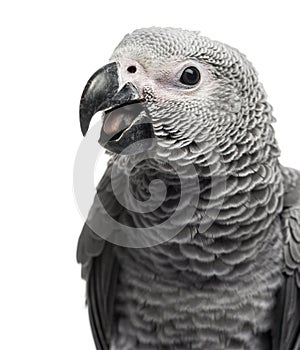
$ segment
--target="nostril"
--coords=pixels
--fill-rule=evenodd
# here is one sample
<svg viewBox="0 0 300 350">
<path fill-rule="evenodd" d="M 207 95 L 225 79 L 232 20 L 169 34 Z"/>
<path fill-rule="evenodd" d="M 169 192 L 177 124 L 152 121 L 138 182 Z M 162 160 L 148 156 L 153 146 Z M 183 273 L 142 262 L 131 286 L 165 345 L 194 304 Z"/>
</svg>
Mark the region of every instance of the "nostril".
<svg viewBox="0 0 300 350">
<path fill-rule="evenodd" d="M 129 66 L 127 69 L 128 72 L 131 73 L 135 73 L 137 69 L 136 66 Z"/>
</svg>

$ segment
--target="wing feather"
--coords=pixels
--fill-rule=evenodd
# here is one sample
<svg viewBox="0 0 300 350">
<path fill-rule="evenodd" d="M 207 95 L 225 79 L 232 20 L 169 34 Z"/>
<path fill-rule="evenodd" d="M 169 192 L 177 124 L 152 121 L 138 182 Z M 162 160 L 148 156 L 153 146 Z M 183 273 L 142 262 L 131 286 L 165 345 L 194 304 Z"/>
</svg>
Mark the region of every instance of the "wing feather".
<svg viewBox="0 0 300 350">
<path fill-rule="evenodd" d="M 285 263 L 284 272 L 284 279 L 282 287 L 278 294 L 277 304 L 275 318 L 273 333 L 273 350 L 300 350 L 300 173 L 292 169 L 285 169 L 284 174 L 288 189 L 285 195 L 285 200 L 284 209 L 282 215 L 282 225 L 284 237 L 284 257 Z"/>
<path fill-rule="evenodd" d="M 98 196 L 104 206 L 109 212 L 109 214 L 116 218 L 120 212 L 121 209 L 111 192 L 110 179 L 111 181 L 111 165 L 109 165 L 97 188 L 97 193 L 93 204 L 90 211 L 89 217 L 83 228 L 78 242 L 77 255 L 78 262 L 82 264 L 82 276 L 87 282 L 87 291 L 86 298 L 93 337 L 97 350 L 108 350 L 112 333 L 114 313 L 114 304 L 117 291 L 117 286 L 119 271 L 119 264 L 114 253 L 114 246 L 103 239 L 92 230 L 90 226 L 95 227 L 101 227 L 101 218 L 103 218 L 103 214 L 99 208 L 96 198 Z M 97 225 L 93 226 L 93 221 L 97 221 Z"/>
</svg>

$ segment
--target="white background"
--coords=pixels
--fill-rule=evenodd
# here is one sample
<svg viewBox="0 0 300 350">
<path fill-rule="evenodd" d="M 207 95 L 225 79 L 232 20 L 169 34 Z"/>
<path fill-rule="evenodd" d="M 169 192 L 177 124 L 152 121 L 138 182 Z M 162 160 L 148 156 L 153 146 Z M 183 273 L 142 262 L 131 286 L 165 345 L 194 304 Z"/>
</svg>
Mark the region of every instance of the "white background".
<svg viewBox="0 0 300 350">
<path fill-rule="evenodd" d="M 78 104 L 83 87 L 92 73 L 106 63 L 113 49 L 126 33 L 140 27 L 155 26 L 170 26 L 201 30 L 203 34 L 228 43 L 246 53 L 257 69 L 268 93 L 278 122 L 275 126 L 282 151 L 282 163 L 300 168 L 299 95 L 300 68 L 299 13 L 296 1 L 182 1 L 94 1 L 90 0 L 40 1 L 3 1 L 0 10 L 0 33 L 1 134 L 0 138 L 1 166 L 0 198 L 1 202 L 1 248 L 0 348 L 4 350 L 13 349 L 59 349 L 94 349 L 84 302 L 84 283 L 80 278 L 80 269 L 74 260 L 77 240 L 83 222 L 73 198 L 72 181 L 73 164 L 77 149 L 82 139 L 78 118 Z"/>
</svg>

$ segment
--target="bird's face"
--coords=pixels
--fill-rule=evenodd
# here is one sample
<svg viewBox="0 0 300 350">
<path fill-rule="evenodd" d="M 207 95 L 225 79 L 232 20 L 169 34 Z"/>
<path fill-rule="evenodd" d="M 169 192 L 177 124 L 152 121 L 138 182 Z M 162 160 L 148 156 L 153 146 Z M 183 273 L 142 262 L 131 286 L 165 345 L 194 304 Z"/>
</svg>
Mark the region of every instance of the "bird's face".
<svg viewBox="0 0 300 350">
<path fill-rule="evenodd" d="M 152 28 L 138 30 L 125 37 L 112 55 L 110 63 L 94 74 L 89 81 L 82 96 L 81 105 L 81 126 L 84 134 L 92 117 L 99 110 L 103 111 L 103 124 L 101 132 L 100 143 L 109 150 L 115 153 L 138 153 L 152 148 L 156 149 L 159 155 L 177 160 L 194 159 L 196 154 L 205 153 L 209 149 L 219 148 L 226 151 L 236 142 L 246 138 L 250 131 L 259 124 L 262 128 L 268 119 L 269 105 L 265 102 L 263 88 L 258 82 L 254 69 L 242 54 L 230 47 L 202 36 L 197 32 L 166 28 Z"/>
</svg>

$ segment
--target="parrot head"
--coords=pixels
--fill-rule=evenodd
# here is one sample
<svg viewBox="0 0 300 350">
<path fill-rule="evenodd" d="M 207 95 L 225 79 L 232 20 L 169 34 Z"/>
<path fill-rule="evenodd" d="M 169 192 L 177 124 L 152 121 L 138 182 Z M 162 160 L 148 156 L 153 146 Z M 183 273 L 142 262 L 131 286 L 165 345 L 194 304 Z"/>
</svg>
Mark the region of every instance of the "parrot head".
<svg viewBox="0 0 300 350">
<path fill-rule="evenodd" d="M 125 36 L 114 52 L 108 64 L 97 71 L 89 80 L 83 92 L 80 104 L 80 119 L 82 134 L 86 134 L 92 117 L 96 112 L 103 111 L 103 122 L 99 143 L 113 153 L 132 154 L 154 149 L 160 154 L 173 159 L 192 160 L 201 155 L 204 162 L 208 162 L 213 153 L 220 153 L 226 159 L 232 159 L 246 145 L 247 151 L 256 150 L 270 135 L 269 125 L 272 120 L 271 106 L 267 103 L 264 90 L 257 77 L 256 71 L 246 57 L 237 50 L 227 45 L 200 35 L 199 32 L 168 28 L 155 28 L 139 29 Z"/>
</svg>

